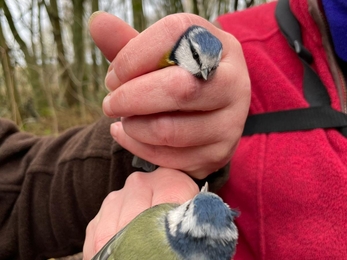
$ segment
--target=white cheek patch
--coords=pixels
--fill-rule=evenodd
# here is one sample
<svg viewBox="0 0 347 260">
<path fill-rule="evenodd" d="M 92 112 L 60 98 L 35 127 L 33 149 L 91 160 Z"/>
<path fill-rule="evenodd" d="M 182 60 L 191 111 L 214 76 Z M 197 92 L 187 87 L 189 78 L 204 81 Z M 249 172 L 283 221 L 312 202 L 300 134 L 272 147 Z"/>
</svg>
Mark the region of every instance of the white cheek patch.
<svg viewBox="0 0 347 260">
<path fill-rule="evenodd" d="M 178 65 L 184 69 L 188 71 L 193 74 L 196 74 L 200 72 L 200 68 L 196 61 L 195 60 L 192 55 L 191 49 L 188 41 L 185 37 L 181 42 L 175 53 L 176 59 L 178 61 Z"/>
<path fill-rule="evenodd" d="M 169 231 L 172 236 L 175 236 L 177 231 L 178 231 L 177 229 L 179 225 L 182 221 L 186 210 L 187 205 L 192 201 L 190 200 L 188 201 L 176 208 L 170 211 L 167 216 L 167 220 L 169 225 Z"/>
</svg>

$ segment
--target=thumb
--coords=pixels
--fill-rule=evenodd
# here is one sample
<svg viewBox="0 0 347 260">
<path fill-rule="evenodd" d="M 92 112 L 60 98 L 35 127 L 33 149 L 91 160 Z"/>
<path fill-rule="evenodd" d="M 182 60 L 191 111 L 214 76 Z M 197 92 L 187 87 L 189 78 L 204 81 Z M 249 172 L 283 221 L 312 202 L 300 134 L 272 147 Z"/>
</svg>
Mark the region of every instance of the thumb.
<svg viewBox="0 0 347 260">
<path fill-rule="evenodd" d="M 119 18 L 115 16 L 102 11 L 99 11 L 92 14 L 89 20 L 89 30 L 92 38 L 97 46 L 108 60 L 111 61 L 115 58 L 118 52 L 133 38 L 139 33 L 128 24 Z"/>
</svg>

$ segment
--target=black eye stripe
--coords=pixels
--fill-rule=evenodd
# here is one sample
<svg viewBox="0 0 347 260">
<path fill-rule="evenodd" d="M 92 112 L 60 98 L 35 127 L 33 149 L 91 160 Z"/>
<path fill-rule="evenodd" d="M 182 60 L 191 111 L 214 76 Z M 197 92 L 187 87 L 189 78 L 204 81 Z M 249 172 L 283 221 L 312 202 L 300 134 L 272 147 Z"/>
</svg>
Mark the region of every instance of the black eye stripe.
<svg viewBox="0 0 347 260">
<path fill-rule="evenodd" d="M 197 63 L 200 67 L 201 65 L 201 63 L 199 55 L 195 49 L 190 39 L 188 39 L 190 49 L 192 53 L 192 55 L 194 59 Z"/>
</svg>

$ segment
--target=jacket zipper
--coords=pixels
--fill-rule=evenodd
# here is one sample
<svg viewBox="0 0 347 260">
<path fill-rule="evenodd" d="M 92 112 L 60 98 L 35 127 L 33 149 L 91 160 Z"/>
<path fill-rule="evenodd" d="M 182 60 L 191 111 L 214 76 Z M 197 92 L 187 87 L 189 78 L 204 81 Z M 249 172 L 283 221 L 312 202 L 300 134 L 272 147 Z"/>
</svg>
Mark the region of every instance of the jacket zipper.
<svg viewBox="0 0 347 260">
<path fill-rule="evenodd" d="M 342 97 L 339 97 L 343 100 L 341 100 L 342 104 L 342 112 L 346 114 L 347 114 L 347 95 L 346 80 L 343 73 L 342 72 L 339 66 L 338 68 L 338 73 L 341 84 L 341 87 Z"/>
</svg>

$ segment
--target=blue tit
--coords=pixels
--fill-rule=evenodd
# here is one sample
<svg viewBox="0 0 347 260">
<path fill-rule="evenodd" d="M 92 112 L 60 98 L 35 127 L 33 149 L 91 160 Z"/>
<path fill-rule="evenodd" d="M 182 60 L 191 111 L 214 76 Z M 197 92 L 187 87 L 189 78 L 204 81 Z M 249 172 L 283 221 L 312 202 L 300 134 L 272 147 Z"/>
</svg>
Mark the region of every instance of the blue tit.
<svg viewBox="0 0 347 260">
<path fill-rule="evenodd" d="M 238 216 L 238 212 L 229 208 L 220 197 L 213 193 L 207 191 L 207 183 L 199 193 L 192 199 L 181 205 L 168 203 L 155 206 L 144 211 L 120 231 L 94 256 L 92 260 L 110 260 L 114 259 L 127 260 L 210 260 L 230 260 L 235 253 L 238 236 L 238 231 L 233 219 Z"/>
<path fill-rule="evenodd" d="M 222 53 L 222 45 L 221 41 L 203 27 L 194 25 L 189 27 L 176 43 L 171 52 L 164 56 L 163 61 L 158 65 L 161 67 L 165 67 L 171 65 L 177 65 L 193 74 L 195 77 L 207 80 L 211 77 L 217 68 L 221 59 Z M 134 156 L 132 163 L 132 167 L 141 168 L 148 172 L 156 170 L 156 166 L 136 156 Z"/>
<path fill-rule="evenodd" d="M 222 51 L 222 44 L 219 39 L 212 35 L 209 31 L 202 27 L 196 25 L 189 27 L 186 31 L 180 38 L 175 45 L 171 53 L 168 58 L 168 63 L 170 64 L 174 63 L 188 71 L 198 78 L 202 78 L 206 81 L 214 73 L 218 66 L 221 59 Z"/>
</svg>

